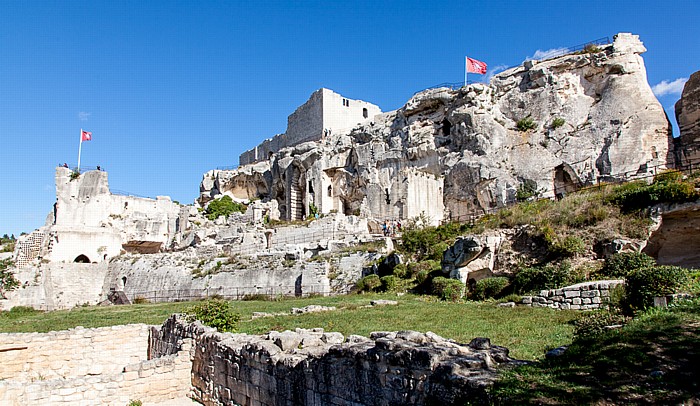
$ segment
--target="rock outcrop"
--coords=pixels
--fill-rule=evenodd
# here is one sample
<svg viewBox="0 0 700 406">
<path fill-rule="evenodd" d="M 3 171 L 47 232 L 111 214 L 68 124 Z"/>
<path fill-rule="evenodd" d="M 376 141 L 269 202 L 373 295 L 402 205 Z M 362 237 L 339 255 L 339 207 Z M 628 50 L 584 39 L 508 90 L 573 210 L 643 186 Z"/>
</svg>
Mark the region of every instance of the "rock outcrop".
<svg viewBox="0 0 700 406">
<path fill-rule="evenodd" d="M 433 224 L 449 219 L 464 220 L 476 213 L 483 213 L 511 202 L 526 193 L 553 197 L 599 181 L 647 175 L 650 167 L 665 164 L 672 136 L 665 113 L 649 87 L 641 54 L 646 50 L 636 35 L 617 34 L 614 43 L 588 53 L 575 53 L 539 62 L 531 61 L 496 75 L 489 85 L 475 84 L 454 91 L 446 88 L 430 89 L 417 93 L 399 110 L 376 115 L 372 121 L 345 132 L 329 134 L 321 139 L 269 151 L 269 168 L 259 163 L 253 167 L 245 165 L 235 171 L 207 173 L 201 187 L 203 197 L 227 191 L 236 196 L 245 197 L 255 194 L 277 201 L 282 219 L 297 219 L 307 215 L 312 205 L 322 213 L 337 212 L 362 215 L 380 220 L 423 218 Z"/>
<path fill-rule="evenodd" d="M 497 256 L 502 243 L 504 242 L 504 236 L 497 232 L 482 235 L 459 237 L 452 246 L 447 249 L 443 254 L 442 264 L 442 270 L 454 279 L 458 279 L 464 283 L 472 281 L 477 281 L 484 278 L 493 276 L 495 268 Z"/>
<path fill-rule="evenodd" d="M 685 85 L 680 99 L 675 106 L 675 113 L 680 131 L 680 145 L 679 158 L 682 164 L 687 164 L 691 163 L 695 166 L 700 166 L 700 71 L 692 74 Z"/>
<path fill-rule="evenodd" d="M 657 224 L 642 252 L 655 258 L 659 264 L 680 266 L 690 268 L 700 268 L 700 253 L 696 247 L 700 247 L 700 205 L 696 202 L 683 204 L 663 205 L 656 206 L 652 214 Z"/>
</svg>

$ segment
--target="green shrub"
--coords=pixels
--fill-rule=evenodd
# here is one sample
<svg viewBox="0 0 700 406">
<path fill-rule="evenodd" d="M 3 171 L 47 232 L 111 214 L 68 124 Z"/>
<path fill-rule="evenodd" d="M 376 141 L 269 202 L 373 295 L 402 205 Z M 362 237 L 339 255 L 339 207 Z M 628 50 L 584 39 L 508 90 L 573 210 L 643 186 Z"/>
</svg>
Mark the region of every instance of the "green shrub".
<svg viewBox="0 0 700 406">
<path fill-rule="evenodd" d="M 648 267 L 656 265 L 656 261 L 651 257 L 643 253 L 635 252 L 622 252 L 614 254 L 605 260 L 603 266 L 599 272 L 600 276 L 614 278 L 624 278 L 632 271 L 639 268 Z"/>
<path fill-rule="evenodd" d="M 661 172 L 654 176 L 653 183 L 660 183 L 679 182 L 683 180 L 683 175 L 680 171 L 674 170 L 667 170 Z"/>
<path fill-rule="evenodd" d="M 663 266 L 651 266 L 637 269 L 630 272 L 626 278 L 625 289 L 627 300 L 633 310 L 644 309 L 653 306 L 653 297 L 658 296 L 663 296 L 680 292 L 685 287 L 687 287 L 690 281 L 690 272 L 686 269 L 675 266 Z"/>
<path fill-rule="evenodd" d="M 430 271 L 426 269 L 420 269 L 416 274 L 416 281 L 419 285 L 424 283 L 428 280 L 430 273 Z"/>
<path fill-rule="evenodd" d="M 470 225 L 453 222 L 436 227 L 430 226 L 418 229 L 405 229 L 402 234 L 401 245 L 401 249 L 405 252 L 413 254 L 417 254 L 419 258 L 430 257 L 434 259 L 441 258 L 442 253 L 448 246 L 441 244 L 453 239 L 457 236 L 470 230 Z"/>
<path fill-rule="evenodd" d="M 131 400 L 128 404 L 127 406 L 142 406 L 143 404 L 141 400 Z"/>
<path fill-rule="evenodd" d="M 448 250 L 451 246 L 445 242 L 440 242 L 431 246 L 429 251 L 429 258 L 433 260 L 436 260 L 441 261 L 443 257 L 444 252 Z"/>
<path fill-rule="evenodd" d="M 151 302 L 148 299 L 141 296 L 134 297 L 133 304 L 147 304 Z"/>
<path fill-rule="evenodd" d="M 381 290 L 385 292 L 395 292 L 397 288 L 398 282 L 398 278 L 392 275 L 388 275 L 380 278 L 381 286 Z"/>
<path fill-rule="evenodd" d="M 567 283 L 569 276 L 570 266 L 564 262 L 561 266 L 548 265 L 540 267 L 529 267 L 523 268 L 516 274 L 512 285 L 515 293 L 522 294 L 538 290 L 559 288 Z"/>
<path fill-rule="evenodd" d="M 195 319 L 200 321 L 205 325 L 216 328 L 220 332 L 235 332 L 240 319 L 240 315 L 234 312 L 231 307 L 230 302 L 222 300 L 206 300 L 189 309 L 189 320 Z"/>
<path fill-rule="evenodd" d="M 214 220 L 220 216 L 224 216 L 226 217 L 235 212 L 239 212 L 244 213 L 247 209 L 246 205 L 233 201 L 231 197 L 227 195 L 223 196 L 222 198 L 216 199 L 209 203 L 205 211 L 206 216 L 210 220 Z"/>
<path fill-rule="evenodd" d="M 616 312 L 608 310 L 597 310 L 599 311 L 587 312 L 582 314 L 573 322 L 574 326 L 574 336 L 576 340 L 586 338 L 593 337 L 607 331 L 606 327 L 616 325 L 625 325 L 630 319 L 630 318 Z"/>
<path fill-rule="evenodd" d="M 505 303 L 506 302 L 511 302 L 520 303 L 522 299 L 522 296 L 517 294 L 509 294 L 509 295 L 502 297 L 504 298 L 499 299 L 499 302 Z"/>
<path fill-rule="evenodd" d="M 694 183 L 679 180 L 675 172 L 665 172 L 657 175 L 657 179 L 650 185 L 646 185 L 643 181 L 634 182 L 618 187 L 608 199 L 612 203 L 620 206 L 623 211 L 628 212 L 640 210 L 659 203 L 679 203 L 696 200 L 700 198 L 700 194 L 696 191 Z"/>
<path fill-rule="evenodd" d="M 432 279 L 432 293 L 444 300 L 453 301 L 453 302 L 459 300 L 463 294 L 465 286 L 461 281 L 454 279 L 447 278 L 440 276 Z"/>
<path fill-rule="evenodd" d="M 258 293 L 254 294 L 246 294 L 240 299 L 243 301 L 271 301 L 271 299 L 270 295 L 261 293 Z"/>
<path fill-rule="evenodd" d="M 395 277 L 403 279 L 408 277 L 409 276 L 409 272 L 408 267 L 405 263 L 401 263 L 396 265 L 393 270 L 393 274 Z"/>
<path fill-rule="evenodd" d="M 534 129 L 538 126 L 537 125 L 531 117 L 532 116 L 528 116 L 526 117 L 521 119 L 517 121 L 516 126 L 519 131 L 524 132 Z"/>
<path fill-rule="evenodd" d="M 567 122 L 562 118 L 556 117 L 552 122 L 550 127 L 553 129 L 554 129 L 558 128 L 562 126 Z"/>
<path fill-rule="evenodd" d="M 532 181 L 524 181 L 518 188 L 516 192 L 516 200 L 521 201 L 519 202 L 525 201 L 533 197 L 538 196 L 540 192 L 537 188 L 536 182 Z"/>
<path fill-rule="evenodd" d="M 472 298 L 476 300 L 484 300 L 490 298 L 496 298 L 505 288 L 509 283 L 509 279 L 505 277 L 494 277 L 482 279 L 476 282 L 474 288 L 471 293 Z"/>
<path fill-rule="evenodd" d="M 573 235 L 569 235 L 562 239 L 558 239 L 550 246 L 550 250 L 557 255 L 567 257 L 571 257 L 583 254 L 586 252 L 587 246 L 584 240 L 577 236 Z"/>
<path fill-rule="evenodd" d="M 379 276 L 375 274 L 371 274 L 359 280 L 356 284 L 357 290 L 361 292 L 371 292 L 375 291 L 380 288 L 382 284 Z"/>
</svg>

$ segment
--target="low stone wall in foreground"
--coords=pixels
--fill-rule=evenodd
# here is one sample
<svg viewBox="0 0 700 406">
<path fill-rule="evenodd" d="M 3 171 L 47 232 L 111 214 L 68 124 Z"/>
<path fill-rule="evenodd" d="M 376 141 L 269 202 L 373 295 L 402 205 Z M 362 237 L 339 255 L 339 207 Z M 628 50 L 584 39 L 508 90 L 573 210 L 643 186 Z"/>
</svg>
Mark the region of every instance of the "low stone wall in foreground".
<svg viewBox="0 0 700 406">
<path fill-rule="evenodd" d="M 151 338 L 151 347 L 163 354 L 178 350 L 178 342 L 187 336 L 195 339 L 192 375 L 193 397 L 206 405 L 394 405 L 404 404 L 419 405 L 431 404 L 452 405 L 483 402 L 486 398 L 486 389 L 495 379 L 497 366 L 513 363 L 506 348 L 491 345 L 487 338 L 475 338 L 468 346 L 432 334 L 412 331 L 372 333 L 369 338 L 360 336 L 345 337 L 339 333 L 327 333 L 321 329 L 274 332 L 260 336 L 256 335 L 220 333 L 195 323 L 189 325 L 174 316 Z"/>
<path fill-rule="evenodd" d="M 191 339 L 180 340 L 177 351 L 160 358 L 147 360 L 150 326 L 139 324 L 89 329 L 77 328 L 64 331 L 41 333 L 0 334 L 0 405 L 14 406 L 49 405 L 104 405 L 125 406 L 132 400 L 140 400 L 146 404 L 186 397 L 190 393 L 192 364 L 190 359 Z"/>
</svg>

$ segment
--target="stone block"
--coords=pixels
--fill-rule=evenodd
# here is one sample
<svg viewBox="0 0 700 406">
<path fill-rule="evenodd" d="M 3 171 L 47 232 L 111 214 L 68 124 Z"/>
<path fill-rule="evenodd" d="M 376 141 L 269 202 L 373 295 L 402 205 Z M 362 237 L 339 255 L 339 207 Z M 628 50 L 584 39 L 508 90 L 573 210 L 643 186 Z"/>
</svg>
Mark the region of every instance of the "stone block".
<svg viewBox="0 0 700 406">
<path fill-rule="evenodd" d="M 531 300 L 533 299 L 532 296 L 523 296 L 522 299 L 522 303 L 525 304 L 532 304 L 533 301 Z"/>
<path fill-rule="evenodd" d="M 575 297 L 572 300 L 572 304 L 575 305 L 580 305 L 582 302 L 581 298 Z"/>
<path fill-rule="evenodd" d="M 564 296 L 567 298 L 581 297 L 581 292 L 578 290 L 567 290 L 569 291 L 564 291 Z"/>
<path fill-rule="evenodd" d="M 591 303 L 591 298 L 581 298 L 581 304 L 587 305 L 585 304 L 591 304 L 592 302 Z"/>
<path fill-rule="evenodd" d="M 580 310 L 581 308 L 581 306 L 579 305 L 573 305 L 573 303 L 570 307 L 571 310 Z"/>
<path fill-rule="evenodd" d="M 595 304 L 599 304 L 603 302 L 602 301 L 601 297 L 594 297 L 591 299 L 591 303 Z"/>
<path fill-rule="evenodd" d="M 595 297 L 600 295 L 599 291 L 597 290 L 588 290 L 590 291 L 585 291 L 581 292 L 581 297 L 584 298 L 590 298 Z"/>
</svg>

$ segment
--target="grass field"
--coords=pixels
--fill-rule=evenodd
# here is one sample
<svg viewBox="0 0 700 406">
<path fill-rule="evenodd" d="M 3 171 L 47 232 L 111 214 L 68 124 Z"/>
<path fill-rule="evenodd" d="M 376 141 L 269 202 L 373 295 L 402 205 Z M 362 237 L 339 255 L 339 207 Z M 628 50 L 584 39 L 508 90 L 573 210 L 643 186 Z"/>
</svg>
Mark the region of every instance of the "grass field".
<svg viewBox="0 0 700 406">
<path fill-rule="evenodd" d="M 541 358 L 547 349 L 571 342 L 573 328 L 569 323 L 575 316 L 575 312 L 536 308 L 500 308 L 492 303 L 453 303 L 438 301 L 431 297 L 408 295 L 397 297 L 391 294 L 353 295 L 344 296 L 291 299 L 276 301 L 245 301 L 233 302 L 234 309 L 242 316 L 238 331 L 248 333 L 263 333 L 272 330 L 321 327 L 329 331 L 338 331 L 346 335 L 352 334 L 367 335 L 373 331 L 415 330 L 423 332 L 430 331 L 460 342 L 468 342 L 475 337 L 489 337 L 493 344 L 508 347 L 515 358 L 530 360 Z M 193 302 L 100 307 L 81 307 L 70 310 L 39 313 L 8 312 L 0 313 L 0 332 L 44 332 L 82 326 L 87 328 L 134 323 L 161 324 L 171 313 L 186 312 Z M 280 316 L 251 320 L 252 312 L 288 312 L 294 307 L 303 307 L 310 304 L 337 306 L 339 310 L 328 312 Z M 372 299 L 381 298 L 399 301 L 398 306 L 366 307 Z"/>
</svg>

